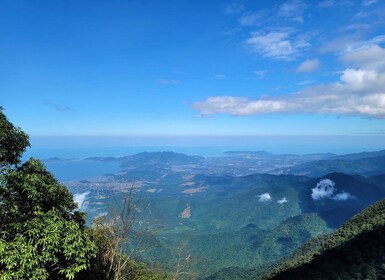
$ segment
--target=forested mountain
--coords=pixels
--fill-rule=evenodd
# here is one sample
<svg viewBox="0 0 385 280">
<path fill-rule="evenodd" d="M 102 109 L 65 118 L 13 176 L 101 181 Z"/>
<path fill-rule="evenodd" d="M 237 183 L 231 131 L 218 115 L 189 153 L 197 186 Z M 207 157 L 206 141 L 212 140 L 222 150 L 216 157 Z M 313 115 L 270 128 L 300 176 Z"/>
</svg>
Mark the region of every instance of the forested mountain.
<svg viewBox="0 0 385 280">
<path fill-rule="evenodd" d="M 294 254 L 288 258 L 280 265 L 267 277 L 263 278 L 272 280 L 291 279 L 385 279 L 385 199 L 366 209 L 346 222 L 342 227 L 332 234 L 311 240 L 296 250 Z"/>
</svg>

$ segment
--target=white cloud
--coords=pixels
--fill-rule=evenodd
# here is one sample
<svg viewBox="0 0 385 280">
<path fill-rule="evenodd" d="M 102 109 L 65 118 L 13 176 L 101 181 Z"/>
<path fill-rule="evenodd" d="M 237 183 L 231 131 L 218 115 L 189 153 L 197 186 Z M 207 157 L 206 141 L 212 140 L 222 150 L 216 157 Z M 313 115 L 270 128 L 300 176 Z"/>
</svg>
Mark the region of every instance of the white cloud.
<svg viewBox="0 0 385 280">
<path fill-rule="evenodd" d="M 267 202 L 271 200 L 272 199 L 269 193 L 263 193 L 263 194 L 256 196 L 259 197 L 259 201 L 262 202 Z"/>
<path fill-rule="evenodd" d="M 368 24 L 350 24 L 350 25 L 341 28 L 339 29 L 343 32 L 350 31 L 362 31 L 370 29 L 372 27 Z"/>
<path fill-rule="evenodd" d="M 322 53 L 334 52 L 340 55 L 345 53 L 354 52 L 360 49 L 364 49 L 374 45 L 378 45 L 385 42 L 385 35 L 377 36 L 369 40 L 362 41 L 357 35 L 349 35 L 347 36 L 343 36 L 335 39 L 321 46 L 320 51 Z"/>
<path fill-rule="evenodd" d="M 379 45 L 368 45 L 370 46 L 365 46 L 353 51 L 349 51 L 344 53 L 341 58 L 344 63 L 350 66 L 357 67 L 362 67 L 366 69 L 374 70 L 379 71 L 385 71 L 385 49 L 380 47 Z"/>
<path fill-rule="evenodd" d="M 344 201 L 349 199 L 353 199 L 353 196 L 350 194 L 346 192 L 341 192 L 343 193 L 339 193 L 335 195 L 332 199 L 338 201 Z"/>
<path fill-rule="evenodd" d="M 286 17 L 294 21 L 299 23 L 303 23 L 304 22 L 303 15 L 304 11 L 306 8 L 306 6 L 302 0 L 290 0 L 280 5 L 279 8 L 278 15 L 281 16 Z"/>
<path fill-rule="evenodd" d="M 304 38 L 296 37 L 293 38 L 290 31 L 278 31 L 274 32 L 265 33 L 257 32 L 252 32 L 250 37 L 244 42 L 250 47 L 251 51 L 259 54 L 265 57 L 280 60 L 284 60 L 289 61 L 294 59 L 298 55 L 299 51 L 308 48 L 310 45 Z"/>
<path fill-rule="evenodd" d="M 177 80 L 163 79 L 159 79 L 156 81 L 158 84 L 165 85 L 176 85 L 181 84 L 181 81 Z"/>
<path fill-rule="evenodd" d="M 289 202 L 288 201 L 286 197 L 283 197 L 283 198 L 277 201 L 277 203 L 282 204 Z"/>
<path fill-rule="evenodd" d="M 250 99 L 245 97 L 227 96 L 218 96 L 210 97 L 203 101 L 194 103 L 193 108 L 199 111 L 202 115 L 223 114 L 228 114 L 236 116 L 246 116 L 262 114 L 279 113 L 299 114 L 297 113 L 318 114 L 349 115 L 353 115 L 377 118 L 385 118 L 385 56 L 381 56 L 385 51 L 385 49 L 377 45 L 365 49 L 360 48 L 343 53 L 341 59 L 350 67 L 341 72 L 340 81 L 333 83 L 316 85 L 307 87 L 295 93 L 277 96 L 264 96 L 257 99 Z"/>
<path fill-rule="evenodd" d="M 344 191 L 339 193 L 335 193 L 336 191 L 335 184 L 332 180 L 328 179 L 324 179 L 317 183 L 316 187 L 312 189 L 311 198 L 316 201 L 323 199 L 329 199 L 337 201 L 345 201 L 349 199 L 353 199 L 354 197 L 350 194 Z"/>
<path fill-rule="evenodd" d="M 322 53 L 339 52 L 344 51 L 352 45 L 356 43 L 357 42 L 357 38 L 354 36 L 343 36 L 335 39 L 326 43 L 320 47 L 320 52 Z"/>
<path fill-rule="evenodd" d="M 91 193 L 89 191 L 85 191 L 87 192 L 79 193 L 74 194 L 73 198 L 75 203 L 77 203 L 78 207 L 77 209 L 81 209 L 82 208 L 87 196 Z"/>
<path fill-rule="evenodd" d="M 307 59 L 298 66 L 297 71 L 300 72 L 313 72 L 318 70 L 320 66 L 320 61 L 317 59 Z"/>
<path fill-rule="evenodd" d="M 331 198 L 333 195 L 335 191 L 335 183 L 329 179 L 323 179 L 319 183 L 318 182 L 316 187 L 312 189 L 312 191 L 311 196 L 313 200 L 319 200 L 325 198 Z"/>
</svg>

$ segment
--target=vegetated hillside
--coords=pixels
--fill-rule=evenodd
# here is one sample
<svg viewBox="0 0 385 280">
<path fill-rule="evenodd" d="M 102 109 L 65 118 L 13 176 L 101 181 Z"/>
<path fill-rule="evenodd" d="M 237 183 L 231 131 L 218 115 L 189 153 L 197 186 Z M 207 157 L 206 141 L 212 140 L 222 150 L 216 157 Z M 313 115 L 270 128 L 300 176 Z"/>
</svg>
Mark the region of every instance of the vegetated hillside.
<svg viewBox="0 0 385 280">
<path fill-rule="evenodd" d="M 366 180 L 367 182 L 375 184 L 383 188 L 384 190 L 385 188 L 385 172 L 384 174 L 380 174 L 380 175 L 373 176 L 366 178 Z"/>
<path fill-rule="evenodd" d="M 268 276 L 262 279 L 272 279 L 270 280 L 289 279 L 385 279 L 385 199 L 369 207 L 351 219 L 333 234 L 311 240 L 298 249 Z"/>
<path fill-rule="evenodd" d="M 211 211 L 212 216 L 204 216 L 208 223 L 212 221 L 214 216 L 219 216 L 226 209 L 231 209 L 229 214 L 230 220 L 240 211 L 248 209 L 250 216 L 261 222 L 250 223 L 247 227 L 253 227 L 254 237 L 249 237 L 248 242 L 243 242 L 247 248 L 239 248 L 237 252 L 246 251 L 252 248 L 252 253 L 248 255 L 249 260 L 255 259 L 253 266 L 244 262 L 234 262 L 210 275 L 207 279 L 253 279 L 264 274 L 265 271 L 270 271 L 275 262 L 293 252 L 300 244 L 314 237 L 322 235 L 329 228 L 337 228 L 354 215 L 385 196 L 384 190 L 375 184 L 365 183 L 365 178 L 338 173 L 334 173 L 315 179 L 297 176 L 254 175 L 238 178 L 249 191 L 238 195 L 228 202 L 225 207 L 216 208 Z M 272 201 L 252 205 L 251 200 L 256 197 L 256 193 L 263 193 L 265 192 L 270 194 Z M 282 204 L 274 203 L 274 198 L 281 198 L 286 196 L 287 202 Z M 235 220 L 242 221 L 242 216 L 235 216 Z M 238 204 L 237 211 L 235 201 L 244 201 Z M 231 242 L 227 241 L 225 243 L 232 247 Z M 238 258 L 236 253 L 233 258 Z"/>
<path fill-rule="evenodd" d="M 385 173 L 385 156 L 378 156 L 380 157 L 375 157 L 355 159 L 346 159 L 324 160 L 315 161 L 298 165 L 293 167 L 289 170 L 289 174 L 293 174 L 307 176 L 318 177 L 323 176 L 329 173 L 336 172 L 344 173 L 349 174 L 355 174 L 367 176 L 376 175 L 383 173 Z"/>
</svg>

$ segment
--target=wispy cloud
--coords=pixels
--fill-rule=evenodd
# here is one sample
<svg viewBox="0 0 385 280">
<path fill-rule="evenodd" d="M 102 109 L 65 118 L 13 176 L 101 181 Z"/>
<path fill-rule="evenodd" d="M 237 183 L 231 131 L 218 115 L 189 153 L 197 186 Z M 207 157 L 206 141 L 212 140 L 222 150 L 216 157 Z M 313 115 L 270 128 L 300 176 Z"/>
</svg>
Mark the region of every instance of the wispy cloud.
<svg viewBox="0 0 385 280">
<path fill-rule="evenodd" d="M 264 77 L 268 71 L 264 70 L 257 70 L 253 72 L 255 73 L 254 74 L 259 77 Z"/>
<path fill-rule="evenodd" d="M 69 111 L 74 111 L 74 109 L 68 106 L 65 106 L 61 105 L 51 102 L 42 102 L 42 105 L 52 108 L 58 111 L 64 112 Z"/>
<path fill-rule="evenodd" d="M 313 84 L 318 81 L 314 80 L 302 80 L 304 81 L 297 82 L 296 85 L 303 86 Z"/>
<path fill-rule="evenodd" d="M 214 79 L 221 80 L 225 79 L 227 77 L 225 75 L 221 74 L 216 74 L 214 77 Z"/>
<path fill-rule="evenodd" d="M 377 45 L 370 45 L 360 44 L 365 46 L 342 53 L 340 59 L 346 63 L 347 68 L 341 72 L 339 81 L 334 83 L 316 85 L 307 87 L 297 92 L 289 94 L 277 96 L 265 96 L 255 99 L 250 99 L 246 97 L 228 96 L 218 96 L 210 97 L 203 101 L 197 102 L 193 104 L 193 108 L 197 110 L 203 115 L 224 114 L 228 114 L 236 116 L 245 116 L 275 113 L 283 113 L 296 114 L 300 113 L 315 114 L 352 115 L 376 118 L 385 118 L 385 49 Z"/>
<path fill-rule="evenodd" d="M 236 14 L 242 12 L 244 9 L 245 11 L 245 6 L 239 3 L 227 3 L 229 4 L 225 5 L 224 10 L 225 14 Z"/>
<path fill-rule="evenodd" d="M 298 55 L 300 50 L 307 49 L 310 45 L 303 37 L 293 37 L 290 30 L 285 32 L 283 31 L 270 32 L 266 33 L 258 32 L 252 32 L 249 38 L 245 42 L 247 46 L 249 46 L 251 51 L 260 55 L 264 57 L 287 61 L 294 60 Z"/>
<path fill-rule="evenodd" d="M 317 7 L 322 8 L 326 8 L 333 7 L 335 5 L 335 1 L 333 0 L 324 0 L 320 2 L 319 3 L 317 6 Z"/>
<path fill-rule="evenodd" d="M 363 0 L 362 3 L 363 6 L 369 6 L 374 4 L 378 2 L 378 0 Z"/>
<path fill-rule="evenodd" d="M 314 72 L 318 70 L 320 66 L 320 61 L 317 59 L 307 59 L 298 66 L 297 71 L 300 72 Z"/>
<path fill-rule="evenodd" d="M 181 81 L 177 80 L 165 79 L 157 79 L 156 82 L 161 85 L 177 85 L 181 84 Z"/>
<path fill-rule="evenodd" d="M 317 6 L 319 8 L 340 8 L 353 6 L 355 4 L 354 1 L 350 0 L 324 0 L 320 2 L 319 3 Z"/>
<path fill-rule="evenodd" d="M 257 12 L 248 12 L 243 14 L 238 20 L 240 25 L 243 26 L 256 26 L 261 24 L 265 21 L 269 14 L 269 11 L 267 10 L 261 10 Z"/>
<path fill-rule="evenodd" d="M 278 15 L 281 16 L 288 18 L 293 21 L 300 23 L 304 23 L 303 14 L 306 8 L 306 4 L 301 0 L 290 0 L 280 5 L 279 8 Z"/>
</svg>

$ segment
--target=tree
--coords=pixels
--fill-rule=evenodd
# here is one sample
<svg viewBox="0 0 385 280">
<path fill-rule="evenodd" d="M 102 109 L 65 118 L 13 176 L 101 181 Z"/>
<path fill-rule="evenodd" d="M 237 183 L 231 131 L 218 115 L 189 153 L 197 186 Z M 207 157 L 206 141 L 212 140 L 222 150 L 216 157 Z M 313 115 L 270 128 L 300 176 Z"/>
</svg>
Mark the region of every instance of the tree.
<svg viewBox="0 0 385 280">
<path fill-rule="evenodd" d="M 142 242 L 145 242 L 144 237 L 149 234 L 148 229 L 143 230 L 143 224 L 139 222 L 136 215 L 138 210 L 137 206 L 141 198 L 134 195 L 137 190 L 136 185 L 127 185 L 127 192 L 115 193 L 113 202 L 110 206 L 108 216 L 98 216 L 93 222 L 93 237 L 98 249 L 97 259 L 98 273 L 100 279 L 121 280 L 162 280 L 171 279 L 170 275 L 166 273 L 160 273 L 148 268 L 145 264 L 138 262 L 136 257 L 140 250 L 139 248 Z M 94 272 L 92 279 L 95 279 Z"/>
<path fill-rule="evenodd" d="M 20 159 L 26 148 L 30 146 L 29 139 L 28 135 L 19 128 L 15 127 L 6 117 L 3 113 L 3 109 L 4 108 L 0 107 L 0 169 L 7 165 L 15 165 L 20 163 Z"/>
<path fill-rule="evenodd" d="M 90 259 L 95 256 L 96 250 L 95 245 L 88 231 L 84 226 L 85 222 L 85 214 L 75 210 L 77 206 L 71 194 L 64 185 L 60 184 L 51 173 L 47 171 L 43 164 L 38 160 L 32 158 L 20 166 L 21 156 L 29 145 L 28 136 L 19 128 L 14 127 L 8 120 L 0 108 L 0 234 L 0 279 L 74 279 L 76 274 L 90 266 Z"/>
</svg>

